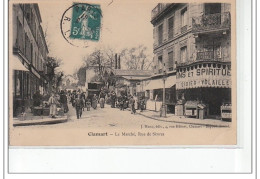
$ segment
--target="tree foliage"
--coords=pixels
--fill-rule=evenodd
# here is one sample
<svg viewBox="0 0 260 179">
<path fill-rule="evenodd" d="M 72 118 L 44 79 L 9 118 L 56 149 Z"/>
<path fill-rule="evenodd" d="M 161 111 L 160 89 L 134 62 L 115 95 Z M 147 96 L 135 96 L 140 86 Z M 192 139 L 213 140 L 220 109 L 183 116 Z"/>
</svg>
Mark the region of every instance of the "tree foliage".
<svg viewBox="0 0 260 179">
<path fill-rule="evenodd" d="M 148 53 L 147 51 L 147 47 L 146 47 L 143 45 L 138 45 L 140 46 L 130 48 L 126 48 L 121 51 L 120 55 L 122 60 L 123 66 L 124 66 L 128 69 L 137 70 L 149 70 L 152 66 L 152 59 Z"/>
<path fill-rule="evenodd" d="M 58 71 L 57 68 L 60 67 L 61 63 L 61 60 L 53 57 L 48 57 L 46 61 L 47 70 L 47 74 L 46 75 L 50 84 L 55 88 L 57 88 L 54 90 L 58 90 L 56 89 L 61 85 L 62 79 L 64 75 L 65 74 L 61 71 Z"/>
<path fill-rule="evenodd" d="M 89 55 L 84 57 L 84 65 L 83 67 L 87 70 L 93 70 L 93 68 L 95 72 L 95 76 L 92 79 L 93 83 L 95 81 L 104 82 L 104 84 L 108 87 L 113 83 L 113 79 L 111 79 L 113 75 L 111 72 L 114 65 L 114 60 L 115 62 L 114 56 L 115 58 L 115 53 L 113 49 L 108 47 L 109 48 L 104 48 L 96 49 Z M 78 74 L 80 75 L 80 70 L 78 70 Z"/>
</svg>

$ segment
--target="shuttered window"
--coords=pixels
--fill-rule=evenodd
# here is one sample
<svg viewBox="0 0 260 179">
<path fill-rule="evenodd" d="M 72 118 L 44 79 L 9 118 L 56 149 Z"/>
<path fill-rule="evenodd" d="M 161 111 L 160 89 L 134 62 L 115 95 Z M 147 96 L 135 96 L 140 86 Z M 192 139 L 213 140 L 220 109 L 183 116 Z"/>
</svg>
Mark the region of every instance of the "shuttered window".
<svg viewBox="0 0 260 179">
<path fill-rule="evenodd" d="M 173 38 L 173 28 L 174 24 L 173 19 L 174 21 L 173 17 L 172 17 L 168 19 L 168 38 L 171 39 Z"/>
<path fill-rule="evenodd" d="M 158 41 L 159 45 L 162 44 L 163 38 L 163 24 L 161 24 L 158 28 Z"/>
<path fill-rule="evenodd" d="M 174 66 L 174 60 L 173 55 L 173 51 L 169 51 L 171 52 L 168 52 L 168 65 L 169 71 L 172 71 Z"/>
</svg>

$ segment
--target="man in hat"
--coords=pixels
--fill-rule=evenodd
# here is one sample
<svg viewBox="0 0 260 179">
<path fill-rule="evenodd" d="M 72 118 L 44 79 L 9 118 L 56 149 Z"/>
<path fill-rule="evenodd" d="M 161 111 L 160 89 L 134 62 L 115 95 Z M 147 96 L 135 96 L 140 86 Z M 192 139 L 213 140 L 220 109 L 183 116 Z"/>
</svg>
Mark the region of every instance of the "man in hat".
<svg viewBox="0 0 260 179">
<path fill-rule="evenodd" d="M 116 99 L 116 95 L 114 91 L 111 93 L 111 107 L 114 108 L 115 108 Z"/>
<path fill-rule="evenodd" d="M 105 97 L 106 95 L 104 91 L 102 90 L 99 95 L 99 99 L 100 107 L 103 108 L 104 108 L 105 102 Z"/>
<path fill-rule="evenodd" d="M 79 93 L 76 97 L 75 102 L 75 106 L 77 119 L 81 118 L 82 115 L 83 101 Z"/>
</svg>

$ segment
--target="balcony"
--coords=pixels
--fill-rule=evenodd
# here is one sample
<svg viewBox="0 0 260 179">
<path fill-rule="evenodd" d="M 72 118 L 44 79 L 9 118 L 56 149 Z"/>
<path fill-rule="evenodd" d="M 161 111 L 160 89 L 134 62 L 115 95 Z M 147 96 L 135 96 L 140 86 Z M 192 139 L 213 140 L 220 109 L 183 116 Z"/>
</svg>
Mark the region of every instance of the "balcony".
<svg viewBox="0 0 260 179">
<path fill-rule="evenodd" d="M 221 54 L 216 53 L 216 51 L 214 54 L 214 51 L 207 51 L 205 52 L 197 52 L 197 61 L 210 61 L 208 60 L 213 61 L 220 61 L 221 59 Z"/>
<path fill-rule="evenodd" d="M 224 13 L 219 13 L 215 14 L 203 15 L 199 17 L 192 18 L 192 29 L 193 33 L 206 33 L 210 32 L 226 30 L 230 29 L 231 22 L 230 13 L 228 12 Z"/>
<path fill-rule="evenodd" d="M 226 58 L 225 60 L 222 56 L 222 51 L 205 51 L 203 52 L 196 52 L 196 61 L 195 59 L 193 60 L 184 60 L 180 62 L 179 61 L 176 65 L 177 68 L 183 66 L 185 66 L 196 63 L 197 62 L 201 63 L 202 62 L 228 62 Z"/>
<path fill-rule="evenodd" d="M 152 20 L 158 15 L 165 10 L 168 6 L 172 4 L 173 3 L 160 3 L 152 10 L 151 17 Z"/>
</svg>

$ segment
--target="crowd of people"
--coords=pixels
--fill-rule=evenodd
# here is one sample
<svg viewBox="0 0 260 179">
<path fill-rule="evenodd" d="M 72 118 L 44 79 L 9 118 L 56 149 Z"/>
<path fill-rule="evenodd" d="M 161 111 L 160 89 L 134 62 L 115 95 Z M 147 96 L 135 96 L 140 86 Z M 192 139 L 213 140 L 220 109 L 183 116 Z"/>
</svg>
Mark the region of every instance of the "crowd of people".
<svg viewBox="0 0 260 179">
<path fill-rule="evenodd" d="M 137 109 L 140 109 L 141 111 L 142 112 L 145 108 L 145 103 L 146 105 L 145 98 L 145 97 L 141 95 L 139 98 L 135 95 L 128 95 L 124 93 L 120 93 L 120 95 L 117 95 L 113 90 L 112 92 L 108 94 L 108 98 L 109 98 L 111 102 L 111 106 L 112 108 L 116 108 L 116 107 L 120 109 L 120 110 L 124 110 L 129 107 L 131 109 L 131 113 L 134 114 L 135 114 Z"/>
<path fill-rule="evenodd" d="M 65 113 L 69 112 L 68 103 L 71 103 L 74 108 L 75 108 L 77 119 L 81 118 L 83 110 L 87 109 L 85 110 L 90 111 L 92 107 L 95 111 L 99 103 L 101 109 L 105 107 L 105 104 L 111 105 L 111 108 L 117 108 L 123 111 L 128 108 L 130 108 L 131 114 L 135 114 L 137 109 L 140 109 L 142 112 L 145 108 L 145 97 L 141 95 L 139 98 L 135 95 L 128 95 L 124 92 L 117 93 L 114 91 L 108 92 L 102 89 L 99 94 L 94 94 L 86 95 L 86 92 L 82 92 L 81 90 L 67 91 L 62 90 L 58 93 L 52 92 L 50 97 L 49 97 L 47 102 L 50 109 L 49 113 L 50 117 L 55 118 L 57 114 L 57 108 L 61 110 Z M 41 97 L 38 91 L 37 91 L 34 97 L 34 105 L 40 105 L 40 101 L 42 100 L 42 95 Z"/>
</svg>

